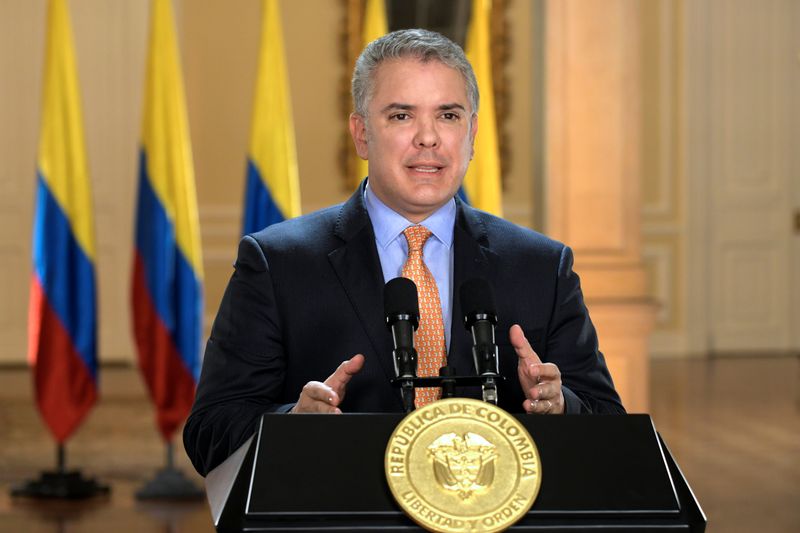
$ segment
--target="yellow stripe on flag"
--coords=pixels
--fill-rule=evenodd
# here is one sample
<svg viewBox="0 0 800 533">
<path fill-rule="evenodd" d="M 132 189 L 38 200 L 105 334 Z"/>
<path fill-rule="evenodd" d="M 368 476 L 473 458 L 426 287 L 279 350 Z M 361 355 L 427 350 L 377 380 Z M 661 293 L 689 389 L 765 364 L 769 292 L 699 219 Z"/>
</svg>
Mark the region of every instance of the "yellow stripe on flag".
<svg viewBox="0 0 800 533">
<path fill-rule="evenodd" d="M 283 42 L 283 35 L 278 0 L 264 0 L 262 4 L 262 27 L 258 70 L 254 101 L 253 116 L 250 144 L 250 156 L 258 169 L 271 195 L 285 219 L 301 215 L 300 189 L 291 102 Z"/>
<path fill-rule="evenodd" d="M 385 8 L 385 0 L 367 0 L 365 9 L 364 22 L 362 29 L 362 41 L 364 46 L 388 33 L 388 26 Z"/>
<path fill-rule="evenodd" d="M 43 92 L 42 124 L 38 152 L 38 167 L 50 191 L 70 222 L 72 232 L 81 248 L 92 262 L 95 258 L 95 239 L 92 201 L 85 144 L 80 91 L 70 19 L 65 0 L 51 0 L 48 11 L 48 24 Z"/>
<path fill-rule="evenodd" d="M 147 160 L 147 169 L 153 189 L 174 225 L 178 246 L 193 269 L 198 279 L 203 279 L 201 247 L 191 144 L 182 77 L 171 4 L 171 0 L 153 0 L 151 18 L 148 59 L 144 96 L 144 110 L 142 130 L 142 140 Z"/>
<path fill-rule="evenodd" d="M 497 130 L 492 80 L 490 26 L 491 0 L 473 0 L 472 13 L 467 35 L 466 54 L 472 65 L 476 75 L 481 101 L 480 112 L 478 121 L 479 125 L 475 143 L 475 152 L 464 181 L 464 187 L 468 200 L 472 206 L 502 217 L 502 195 L 500 179 L 500 167 Z"/>
</svg>

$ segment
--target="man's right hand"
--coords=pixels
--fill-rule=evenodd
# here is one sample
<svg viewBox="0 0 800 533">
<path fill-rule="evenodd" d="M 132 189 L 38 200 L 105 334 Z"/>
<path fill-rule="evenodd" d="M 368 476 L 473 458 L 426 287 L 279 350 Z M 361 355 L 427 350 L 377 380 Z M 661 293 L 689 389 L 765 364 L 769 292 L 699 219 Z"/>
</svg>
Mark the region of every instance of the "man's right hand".
<svg viewBox="0 0 800 533">
<path fill-rule="evenodd" d="M 295 413 L 325 413 L 342 414 L 339 406 L 344 399 L 346 387 L 352 377 L 362 370 L 365 360 L 363 354 L 358 354 L 341 363 L 334 373 L 323 382 L 313 381 L 309 382 L 304 386 L 297 402 L 290 412 Z"/>
</svg>

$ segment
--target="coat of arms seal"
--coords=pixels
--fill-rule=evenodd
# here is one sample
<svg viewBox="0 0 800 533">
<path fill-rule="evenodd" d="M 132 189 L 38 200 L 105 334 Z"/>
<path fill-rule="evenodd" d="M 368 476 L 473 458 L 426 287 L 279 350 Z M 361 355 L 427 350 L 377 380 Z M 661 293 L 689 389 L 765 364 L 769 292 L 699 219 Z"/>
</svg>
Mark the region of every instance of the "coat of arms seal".
<svg viewBox="0 0 800 533">
<path fill-rule="evenodd" d="M 434 402 L 407 415 L 395 429 L 388 442 L 385 455 L 385 471 L 389 487 L 396 501 L 411 519 L 428 530 L 446 532 L 493 532 L 506 529 L 527 513 L 537 496 L 541 482 L 541 463 L 536 445 L 524 427 L 509 413 L 491 404 L 471 399 L 455 398 Z"/>
</svg>

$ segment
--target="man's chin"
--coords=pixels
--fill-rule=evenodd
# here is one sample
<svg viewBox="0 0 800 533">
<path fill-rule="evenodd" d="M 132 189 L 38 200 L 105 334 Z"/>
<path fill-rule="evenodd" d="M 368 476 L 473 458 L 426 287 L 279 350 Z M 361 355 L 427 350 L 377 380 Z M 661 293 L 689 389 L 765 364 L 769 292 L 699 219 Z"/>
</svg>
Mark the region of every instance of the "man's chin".
<svg viewBox="0 0 800 533">
<path fill-rule="evenodd" d="M 405 205 L 406 217 L 413 222 L 419 222 L 427 218 L 443 206 L 454 197 L 455 194 L 445 195 L 440 194 L 434 197 L 415 198 L 412 203 Z"/>
</svg>

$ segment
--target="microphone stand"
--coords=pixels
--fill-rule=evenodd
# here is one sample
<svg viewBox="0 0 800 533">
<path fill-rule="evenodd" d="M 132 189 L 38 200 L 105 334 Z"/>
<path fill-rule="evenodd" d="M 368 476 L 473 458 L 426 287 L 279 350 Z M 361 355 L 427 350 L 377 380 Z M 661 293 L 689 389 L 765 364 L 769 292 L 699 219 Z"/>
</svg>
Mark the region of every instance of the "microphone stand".
<svg viewBox="0 0 800 533">
<path fill-rule="evenodd" d="M 491 376 L 484 375 L 482 378 L 482 389 L 483 401 L 497 405 L 498 401 L 496 380 L 495 376 Z"/>
<path fill-rule="evenodd" d="M 395 369 L 397 377 L 395 378 L 400 385 L 404 409 L 405 413 L 409 413 L 415 409 L 415 385 L 417 362 L 417 353 L 414 348 L 399 347 L 393 351 L 395 365 Z"/>
<path fill-rule="evenodd" d="M 497 390 L 497 381 L 499 377 L 498 356 L 498 349 L 494 340 L 494 329 L 496 320 L 494 316 L 480 313 L 475 315 L 470 327 L 473 338 L 472 354 L 476 370 L 481 379 L 483 401 L 497 405 L 498 401 Z"/>
<path fill-rule="evenodd" d="M 455 373 L 455 368 L 448 365 L 446 365 L 440 368 L 439 375 L 441 379 L 441 383 L 442 399 L 452 398 L 455 397 L 455 386 L 457 381 L 457 377 Z"/>
<path fill-rule="evenodd" d="M 484 389 L 484 401 L 490 401 L 492 390 L 494 400 L 490 403 L 496 403 L 497 393 L 497 384 L 506 378 L 499 375 L 457 375 L 455 368 L 448 366 L 440 368 L 440 375 L 436 376 L 405 378 L 397 377 L 390 379 L 392 386 L 401 388 L 402 392 L 405 387 L 415 388 L 442 387 L 442 399 L 456 397 L 455 388 L 481 385 Z M 414 408 L 413 400 L 408 404 L 404 395 L 404 404 L 407 413 Z"/>
<path fill-rule="evenodd" d="M 415 408 L 415 389 L 413 379 L 404 379 L 401 383 L 401 395 L 403 400 L 403 404 L 404 412 L 408 413 L 412 412 Z"/>
</svg>

